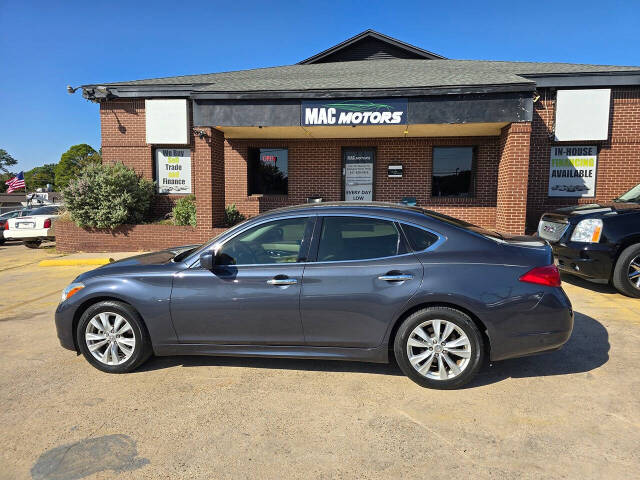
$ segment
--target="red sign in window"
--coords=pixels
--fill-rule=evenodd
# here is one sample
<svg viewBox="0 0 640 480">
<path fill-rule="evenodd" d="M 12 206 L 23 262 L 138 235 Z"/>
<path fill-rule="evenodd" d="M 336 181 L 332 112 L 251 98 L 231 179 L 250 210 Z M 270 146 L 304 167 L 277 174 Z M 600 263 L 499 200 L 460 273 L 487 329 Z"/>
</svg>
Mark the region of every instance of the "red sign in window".
<svg viewBox="0 0 640 480">
<path fill-rule="evenodd" d="M 275 163 L 277 162 L 277 156 L 269 155 L 264 155 L 262 158 L 263 163 L 264 162 Z"/>
</svg>

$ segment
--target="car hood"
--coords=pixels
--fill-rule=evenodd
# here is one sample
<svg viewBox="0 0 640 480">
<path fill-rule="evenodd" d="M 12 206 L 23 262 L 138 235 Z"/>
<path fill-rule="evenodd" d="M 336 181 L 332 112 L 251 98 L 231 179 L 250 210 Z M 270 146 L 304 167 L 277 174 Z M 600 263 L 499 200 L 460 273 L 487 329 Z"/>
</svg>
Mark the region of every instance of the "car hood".
<svg viewBox="0 0 640 480">
<path fill-rule="evenodd" d="M 141 273 L 147 271 L 157 271 L 165 267 L 169 266 L 172 271 L 179 265 L 171 260 L 179 254 L 185 251 L 198 247 L 200 245 L 186 245 L 184 246 L 174 247 L 164 250 L 134 256 L 110 263 L 84 273 L 77 277 L 75 281 L 80 282 L 95 277 L 115 274 L 120 275 Z"/>
<path fill-rule="evenodd" d="M 552 216 L 558 218 L 569 219 L 578 217 L 583 218 L 586 216 L 592 216 L 596 217 L 602 215 L 613 213 L 626 213 L 634 211 L 640 211 L 640 204 L 636 203 L 626 203 L 622 202 L 618 203 L 614 202 L 605 202 L 601 203 L 588 204 L 559 208 L 548 213 L 544 216 Z"/>
</svg>

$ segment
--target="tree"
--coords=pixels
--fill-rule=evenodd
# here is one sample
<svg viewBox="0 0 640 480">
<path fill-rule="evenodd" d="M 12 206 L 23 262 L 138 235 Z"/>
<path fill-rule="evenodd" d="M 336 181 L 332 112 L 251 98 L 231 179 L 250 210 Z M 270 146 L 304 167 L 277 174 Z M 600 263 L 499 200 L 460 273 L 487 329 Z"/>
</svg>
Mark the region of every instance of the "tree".
<svg viewBox="0 0 640 480">
<path fill-rule="evenodd" d="M 36 167 L 24 173 L 25 182 L 29 191 L 33 191 L 38 188 L 44 188 L 48 184 L 55 185 L 55 172 L 56 164 L 46 164 L 42 166 Z"/>
<path fill-rule="evenodd" d="M 9 173 L 8 167 L 13 166 L 17 164 L 17 160 L 12 157 L 6 150 L 0 148 L 0 173 Z"/>
<path fill-rule="evenodd" d="M 55 168 L 55 182 L 56 188 L 60 191 L 68 186 L 70 180 L 77 178 L 84 168 L 89 165 L 94 164 L 101 163 L 101 155 L 89 145 L 85 144 L 80 144 L 69 147 L 69 150 L 62 154 L 60 161 Z"/>
<path fill-rule="evenodd" d="M 7 172 L 9 173 L 0 173 L 0 193 L 3 193 L 7 191 L 8 187 L 5 183 L 5 182 L 9 180 L 15 176 L 15 174 L 11 172 Z"/>
</svg>

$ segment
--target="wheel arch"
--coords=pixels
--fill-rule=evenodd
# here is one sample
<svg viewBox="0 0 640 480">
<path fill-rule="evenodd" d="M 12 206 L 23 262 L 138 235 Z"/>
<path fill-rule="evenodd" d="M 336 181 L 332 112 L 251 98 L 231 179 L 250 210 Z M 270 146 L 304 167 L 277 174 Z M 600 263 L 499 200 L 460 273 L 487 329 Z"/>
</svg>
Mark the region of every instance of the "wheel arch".
<svg viewBox="0 0 640 480">
<path fill-rule="evenodd" d="M 81 317 L 87 309 L 96 304 L 105 301 L 112 301 L 125 304 L 135 311 L 139 317 L 146 332 L 149 336 L 149 330 L 143 317 L 138 310 L 130 303 L 118 297 L 112 296 L 98 296 L 89 298 L 82 303 L 76 310 L 74 314 L 72 325 L 73 338 L 75 350 L 79 355 L 80 353 L 76 331 Z"/>
<path fill-rule="evenodd" d="M 469 316 L 476 325 L 481 333 L 486 354 L 486 358 L 490 358 L 491 347 L 491 343 L 487 328 L 480 318 L 468 309 L 457 304 L 445 302 L 434 301 L 432 302 L 425 302 L 414 305 L 401 314 L 396 320 L 392 327 L 387 341 L 388 345 L 388 349 L 392 351 L 395 339 L 395 337 L 400 326 L 405 319 L 414 313 L 425 308 L 438 307 L 445 307 L 457 310 Z"/>
</svg>

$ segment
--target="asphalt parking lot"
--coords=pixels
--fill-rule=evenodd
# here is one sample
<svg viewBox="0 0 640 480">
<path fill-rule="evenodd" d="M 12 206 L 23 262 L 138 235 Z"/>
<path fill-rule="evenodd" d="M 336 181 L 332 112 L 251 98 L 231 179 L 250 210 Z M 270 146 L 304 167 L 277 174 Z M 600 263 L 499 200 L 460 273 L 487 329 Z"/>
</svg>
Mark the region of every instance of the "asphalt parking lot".
<svg viewBox="0 0 640 480">
<path fill-rule="evenodd" d="M 223 479 L 228 478 L 468 478 L 633 478 L 640 469 L 640 301 L 623 297 L 608 287 L 570 279 L 563 284 L 576 310 L 574 335 L 562 350 L 544 355 L 498 362 L 486 367 L 472 384 L 460 391 L 425 390 L 404 377 L 396 366 L 325 361 L 196 357 L 153 358 L 140 370 L 128 375 L 108 375 L 58 345 L 52 316 L 62 288 L 81 272 L 92 267 L 38 267 L 37 261 L 59 255 L 52 249 L 29 250 L 18 244 L 7 243 L 0 250 L 0 479 L 153 478 Z"/>
</svg>

